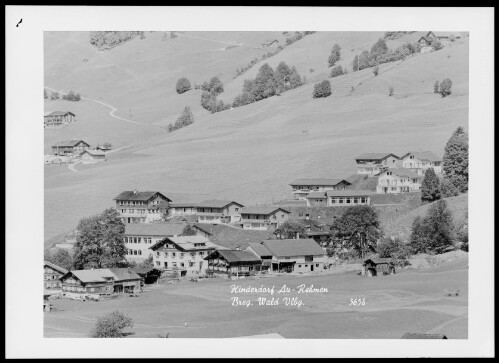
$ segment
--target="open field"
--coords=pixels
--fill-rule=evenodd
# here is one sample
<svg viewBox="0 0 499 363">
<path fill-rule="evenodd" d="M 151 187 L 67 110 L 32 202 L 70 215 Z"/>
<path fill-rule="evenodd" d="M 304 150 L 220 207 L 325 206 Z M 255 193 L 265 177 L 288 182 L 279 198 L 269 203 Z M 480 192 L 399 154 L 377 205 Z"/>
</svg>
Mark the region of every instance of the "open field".
<svg viewBox="0 0 499 363">
<path fill-rule="evenodd" d="M 430 150 L 441 156 L 445 144 L 456 127 L 468 125 L 468 47 L 467 38 L 437 52 L 411 57 L 403 61 L 380 65 L 380 76 L 374 77 L 370 68 L 331 79 L 333 95 L 324 99 L 312 99 L 313 83 L 257 103 L 211 115 L 199 105 L 200 89 L 179 95 L 174 91 L 176 79 L 185 74 L 194 85 L 219 74 L 227 91 L 222 96 L 230 98 L 239 92 L 243 80 L 253 76 L 263 62 L 259 63 L 245 74 L 233 80 L 233 71 L 264 51 L 253 46 L 281 33 L 271 34 L 247 32 L 238 35 L 211 33 L 197 33 L 161 41 L 161 34 L 146 33 L 146 39 L 136 39 L 110 51 L 100 52 L 88 45 L 88 34 L 75 32 L 66 34 L 48 33 L 45 37 L 45 85 L 56 89 L 73 90 L 88 98 L 104 101 L 117 109 L 116 116 L 135 119 L 139 124 L 117 120 L 109 115 L 110 109 L 96 102 L 45 101 L 46 112 L 61 108 L 76 111 L 78 122 L 60 130 L 47 130 L 45 134 L 45 151 L 55 141 L 74 137 L 87 140 L 92 144 L 108 141 L 115 147 L 130 146 L 132 148 L 110 154 L 106 162 L 90 166 L 75 165 L 76 173 L 65 166 L 45 167 L 45 241 L 74 228 L 80 219 L 112 206 L 112 198 L 125 189 L 158 190 L 174 200 L 197 201 L 210 198 L 233 199 L 247 205 L 276 202 L 291 198 L 290 179 L 309 177 L 346 177 L 356 172 L 354 157 L 363 152 L 386 151 L 401 154 L 410 150 Z M 338 42 L 344 51 L 342 62 L 348 63 L 357 49 L 367 49 L 381 34 L 355 32 L 351 33 L 315 33 L 293 44 L 267 61 L 272 65 L 281 59 L 296 66 L 303 76 L 310 67 L 316 70 L 310 75 L 327 74 L 327 57 L 333 44 Z M 170 134 L 152 124 L 174 121 L 187 104 L 194 111 L 195 124 Z M 442 98 L 432 93 L 433 81 L 447 77 L 452 78 L 454 92 L 450 97 Z M 215 41 L 247 44 L 227 51 L 210 51 L 223 46 Z M 387 97 L 388 85 L 394 85 L 395 97 Z"/>
<path fill-rule="evenodd" d="M 285 276 L 229 281 L 212 279 L 198 283 L 182 282 L 178 284 L 151 285 L 137 298 L 123 297 L 119 299 L 99 302 L 84 302 L 65 300 L 53 300 L 54 311 L 45 313 L 44 337 L 86 337 L 93 326 L 97 317 L 116 309 L 125 313 L 134 319 L 135 324 L 131 338 L 157 337 L 157 334 L 170 332 L 170 338 L 225 338 L 277 332 L 286 338 L 336 338 L 399 339 L 405 332 L 424 333 L 428 332 L 445 334 L 449 339 L 466 339 L 468 316 L 468 256 L 425 270 L 403 270 L 394 275 L 374 278 L 369 278 L 350 273 L 341 275 Z M 230 286 L 235 283 L 245 287 L 275 286 L 274 297 L 280 297 L 279 306 L 259 306 L 256 300 L 259 296 L 271 298 L 270 294 L 231 294 Z M 284 284 L 295 289 L 301 284 L 327 288 L 328 293 L 312 294 L 292 292 L 288 294 L 276 294 Z M 233 295 L 254 301 L 251 306 L 230 306 Z M 300 307 L 283 305 L 285 296 L 300 298 L 304 305 Z M 462 289 L 459 297 L 444 297 L 444 289 Z M 365 299 L 365 306 L 349 306 L 351 298 Z M 188 327 L 184 328 L 184 321 L 188 321 Z"/>
</svg>

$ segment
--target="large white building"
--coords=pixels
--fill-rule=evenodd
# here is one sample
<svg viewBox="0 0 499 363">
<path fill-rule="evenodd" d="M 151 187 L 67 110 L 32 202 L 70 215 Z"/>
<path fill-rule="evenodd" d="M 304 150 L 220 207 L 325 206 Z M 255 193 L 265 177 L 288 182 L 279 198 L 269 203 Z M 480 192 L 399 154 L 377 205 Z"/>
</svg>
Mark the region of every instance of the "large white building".
<svg viewBox="0 0 499 363">
<path fill-rule="evenodd" d="M 217 224 L 224 224 L 240 222 L 241 220 L 241 210 L 244 206 L 238 202 L 227 200 L 207 200 L 197 203 L 196 207 L 198 219 L 198 223 Z"/>
<path fill-rule="evenodd" d="M 124 223 L 150 223 L 156 221 L 162 220 L 167 212 L 169 204 L 171 200 L 160 192 L 154 191 L 148 191 L 140 192 L 136 190 L 131 191 L 125 191 L 114 198 L 115 202 L 115 208 L 119 213 Z"/>
<path fill-rule="evenodd" d="M 424 176 L 427 169 L 432 168 L 436 174 L 440 174 L 442 171 L 442 157 L 439 157 L 430 151 L 421 151 L 419 152 L 409 152 L 401 157 L 401 167 L 409 169 L 420 176 Z"/>
<path fill-rule="evenodd" d="M 351 183 L 343 179 L 298 179 L 291 182 L 290 185 L 292 188 L 292 192 L 295 200 L 306 200 L 307 195 L 311 192 L 324 192 L 327 190 L 343 190 L 347 188 Z"/>
<path fill-rule="evenodd" d="M 378 177 L 378 182 L 376 192 L 379 193 L 397 193 L 414 192 L 420 190 L 421 184 L 423 177 L 414 173 L 410 169 L 406 168 L 391 168 L 384 171 L 377 175 Z"/>
<path fill-rule="evenodd" d="M 391 153 L 365 153 L 360 155 L 355 158 L 357 166 L 357 173 L 360 175 L 366 175 L 370 177 L 374 176 L 378 174 L 387 168 L 391 168 L 399 166 L 399 157 Z"/>
<path fill-rule="evenodd" d="M 241 211 L 241 220 L 243 229 L 264 230 L 272 229 L 275 230 L 283 223 L 287 221 L 291 212 L 282 208 L 274 206 L 254 206 L 252 207 L 244 207 Z"/>
</svg>

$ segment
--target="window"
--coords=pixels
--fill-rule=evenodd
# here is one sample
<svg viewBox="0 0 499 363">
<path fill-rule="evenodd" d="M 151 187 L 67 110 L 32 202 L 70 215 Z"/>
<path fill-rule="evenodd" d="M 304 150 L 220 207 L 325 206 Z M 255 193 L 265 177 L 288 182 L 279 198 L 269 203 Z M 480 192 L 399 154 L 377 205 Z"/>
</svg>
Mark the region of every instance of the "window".
<svg viewBox="0 0 499 363">
<path fill-rule="evenodd" d="M 204 251 L 200 251 L 199 254 L 201 256 L 205 255 L 204 254 Z"/>
<path fill-rule="evenodd" d="M 351 203 L 351 198 L 346 198 L 346 203 L 349 204 Z"/>
<path fill-rule="evenodd" d="M 305 256 L 305 262 L 309 262 L 313 261 L 313 256 Z"/>
<path fill-rule="evenodd" d="M 160 253 L 158 250 L 156 253 L 156 257 L 160 257 Z"/>
<path fill-rule="evenodd" d="M 140 249 L 138 252 L 139 255 L 142 255 L 142 251 Z"/>
<path fill-rule="evenodd" d="M 134 250 L 133 253 L 135 255 L 137 255 L 137 250 Z"/>
<path fill-rule="evenodd" d="M 160 261 L 156 261 L 156 265 L 159 266 L 160 266 Z"/>
<path fill-rule="evenodd" d="M 168 267 L 168 263 L 166 262 L 164 262 L 164 267 L 167 268 Z M 159 262 L 158 263 L 159 265 Z"/>
<path fill-rule="evenodd" d="M 238 212 L 239 210 L 239 208 L 235 208 L 235 211 Z"/>
<path fill-rule="evenodd" d="M 172 257 L 175 258 L 176 257 L 176 253 L 174 252 L 172 252 Z"/>
<path fill-rule="evenodd" d="M 298 267 L 301 268 L 301 264 L 299 264 Z"/>
<path fill-rule="evenodd" d="M 319 264 L 316 264 L 316 267 L 319 267 Z"/>
<path fill-rule="evenodd" d="M 183 259 L 185 254 L 184 253 L 180 253 L 180 258 Z"/>
<path fill-rule="evenodd" d="M 172 263 L 173 267 L 177 267 L 177 262 L 174 262 Z"/>
<path fill-rule="evenodd" d="M 184 267 L 185 266 L 183 262 L 179 264 L 181 265 L 179 266 Z"/>
</svg>

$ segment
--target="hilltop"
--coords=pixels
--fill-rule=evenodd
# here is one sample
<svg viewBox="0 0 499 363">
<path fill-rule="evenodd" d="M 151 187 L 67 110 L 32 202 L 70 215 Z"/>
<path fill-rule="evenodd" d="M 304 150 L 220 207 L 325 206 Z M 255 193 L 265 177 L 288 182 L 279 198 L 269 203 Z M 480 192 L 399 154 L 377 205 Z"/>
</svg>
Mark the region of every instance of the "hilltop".
<svg viewBox="0 0 499 363">
<path fill-rule="evenodd" d="M 333 95 L 323 99 L 312 99 L 313 80 L 323 79 L 328 73 L 327 57 L 336 42 L 344 49 L 340 63 L 348 67 L 355 52 L 368 48 L 384 33 L 317 33 L 309 35 L 285 48 L 275 56 L 260 62 L 241 76 L 233 79 L 235 70 L 267 52 L 257 46 L 271 37 L 283 37 L 281 32 L 267 33 L 186 33 L 174 39 L 161 40 L 161 34 L 147 33 L 145 39 L 136 38 L 108 51 L 99 51 L 89 44 L 87 32 L 47 33 L 45 37 L 45 86 L 79 93 L 85 98 L 99 100 L 116 108 L 115 115 L 130 121 L 116 119 L 108 114 L 112 109 L 89 99 L 78 102 L 45 101 L 45 112 L 66 108 L 77 114 L 77 122 L 65 128 L 45 132 L 45 152 L 55 140 L 81 138 L 93 145 L 108 141 L 115 147 L 129 146 L 133 147 L 110 155 L 107 162 L 89 166 L 76 166 L 77 172 L 69 171 L 66 166 L 46 166 L 45 171 L 45 240 L 76 227 L 79 219 L 112 206 L 112 198 L 125 189 L 159 190 L 174 200 L 197 201 L 209 198 L 231 198 L 246 204 L 271 203 L 290 197 L 289 180 L 306 177 L 345 177 L 356 172 L 354 157 L 360 153 L 384 150 L 402 154 L 408 150 L 430 150 L 442 156 L 444 146 L 456 126 L 468 126 L 468 39 L 464 38 L 437 52 L 413 56 L 405 60 L 380 65 L 379 77 L 375 77 L 370 68 L 331 79 Z M 213 76 L 219 76 L 226 91 L 219 96 L 230 101 L 238 93 L 245 78 L 252 78 L 264 62 L 274 66 L 282 59 L 310 81 L 301 87 L 247 106 L 212 114 L 199 106 L 201 90 L 192 90 L 180 95 L 174 91 L 176 80 L 183 75 L 193 84 L 200 84 Z M 170 134 L 158 125 L 174 121 L 185 106 L 191 106 L 196 123 Z M 434 81 L 451 77 L 454 91 L 450 97 L 442 98 L 432 93 Z M 232 43 L 243 44 L 229 50 L 219 50 Z M 388 96 L 389 84 L 396 90 L 393 97 Z M 405 41 L 402 37 L 388 42 L 401 42 Z"/>
</svg>

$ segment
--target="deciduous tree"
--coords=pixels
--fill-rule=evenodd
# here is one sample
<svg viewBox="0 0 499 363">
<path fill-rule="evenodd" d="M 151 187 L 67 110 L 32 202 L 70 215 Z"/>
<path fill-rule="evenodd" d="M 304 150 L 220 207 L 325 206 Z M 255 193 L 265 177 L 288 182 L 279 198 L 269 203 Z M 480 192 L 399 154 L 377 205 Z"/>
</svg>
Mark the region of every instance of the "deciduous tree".
<svg viewBox="0 0 499 363">
<path fill-rule="evenodd" d="M 128 327 L 132 328 L 134 324 L 132 319 L 124 314 L 116 310 L 106 315 L 99 317 L 97 321 L 93 330 L 91 331 L 90 336 L 92 338 L 121 338 L 124 336 L 123 329 Z"/>
<path fill-rule="evenodd" d="M 177 93 L 181 94 L 186 92 L 190 90 L 191 88 L 191 84 L 189 80 L 185 77 L 180 77 L 182 78 L 179 78 L 176 84 L 176 89 Z"/>
</svg>

